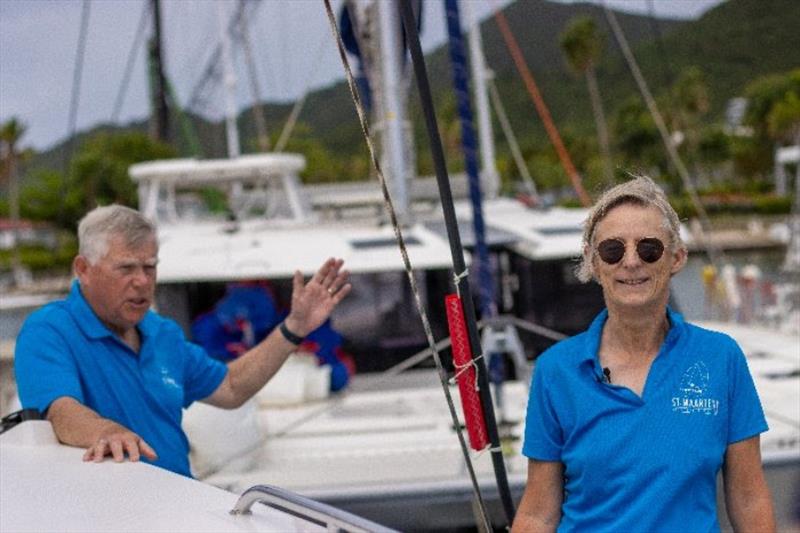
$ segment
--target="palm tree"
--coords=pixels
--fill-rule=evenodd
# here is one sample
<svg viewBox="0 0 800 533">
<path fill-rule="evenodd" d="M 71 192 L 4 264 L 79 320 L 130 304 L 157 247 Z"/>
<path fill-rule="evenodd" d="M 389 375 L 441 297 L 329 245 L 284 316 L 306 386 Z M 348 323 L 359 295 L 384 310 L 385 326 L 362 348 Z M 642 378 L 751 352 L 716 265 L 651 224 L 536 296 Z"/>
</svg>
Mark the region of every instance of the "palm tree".
<svg viewBox="0 0 800 533">
<path fill-rule="evenodd" d="M 683 70 L 671 88 L 669 108 L 672 115 L 672 132 L 682 132 L 685 140 L 685 151 L 688 159 L 694 168 L 695 182 L 703 175 L 699 153 L 702 129 L 702 119 L 710 109 L 710 91 L 702 70 L 694 65 Z"/>
<path fill-rule="evenodd" d="M 0 152 L 5 160 L 6 176 L 8 181 L 9 199 L 9 211 L 14 239 L 14 246 L 12 256 L 12 269 L 15 282 L 20 285 L 23 278 L 23 274 L 17 239 L 17 235 L 20 216 L 19 209 L 19 186 L 17 172 L 17 143 L 26 131 L 27 127 L 15 118 L 11 118 L 0 127 Z"/>
<path fill-rule="evenodd" d="M 598 139 L 604 163 L 605 178 L 609 184 L 613 184 L 613 169 L 609 144 L 608 130 L 596 78 L 595 65 L 602 52 L 603 44 L 603 37 L 597 30 L 594 20 L 587 16 L 582 16 L 572 20 L 562 33 L 560 39 L 560 44 L 569 65 L 574 72 L 585 76 L 595 121 Z"/>
</svg>

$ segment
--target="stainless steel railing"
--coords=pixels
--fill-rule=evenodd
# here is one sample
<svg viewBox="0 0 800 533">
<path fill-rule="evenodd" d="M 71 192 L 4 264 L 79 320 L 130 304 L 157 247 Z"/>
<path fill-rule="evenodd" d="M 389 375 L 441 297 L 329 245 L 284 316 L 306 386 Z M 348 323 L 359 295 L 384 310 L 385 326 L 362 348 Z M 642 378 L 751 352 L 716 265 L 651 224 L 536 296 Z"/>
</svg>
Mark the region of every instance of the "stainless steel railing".
<svg viewBox="0 0 800 533">
<path fill-rule="evenodd" d="M 277 487 L 266 485 L 256 485 L 243 492 L 230 514 L 235 515 L 245 515 L 251 513 L 251 507 L 258 502 L 324 526 L 331 532 L 366 533 L 396 533 L 396 531 L 350 513 L 334 507 Z"/>
</svg>

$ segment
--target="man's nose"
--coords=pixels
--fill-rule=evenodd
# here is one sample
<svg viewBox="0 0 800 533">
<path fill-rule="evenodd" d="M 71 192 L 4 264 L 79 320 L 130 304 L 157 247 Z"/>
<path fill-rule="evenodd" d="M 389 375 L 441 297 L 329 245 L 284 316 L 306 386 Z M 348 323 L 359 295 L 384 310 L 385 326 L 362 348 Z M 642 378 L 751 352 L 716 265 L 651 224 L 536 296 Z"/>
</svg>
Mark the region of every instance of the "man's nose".
<svg viewBox="0 0 800 533">
<path fill-rule="evenodd" d="M 150 282 L 150 278 L 145 268 L 140 266 L 135 271 L 133 276 L 133 280 L 136 285 L 140 286 L 148 284 Z"/>
</svg>

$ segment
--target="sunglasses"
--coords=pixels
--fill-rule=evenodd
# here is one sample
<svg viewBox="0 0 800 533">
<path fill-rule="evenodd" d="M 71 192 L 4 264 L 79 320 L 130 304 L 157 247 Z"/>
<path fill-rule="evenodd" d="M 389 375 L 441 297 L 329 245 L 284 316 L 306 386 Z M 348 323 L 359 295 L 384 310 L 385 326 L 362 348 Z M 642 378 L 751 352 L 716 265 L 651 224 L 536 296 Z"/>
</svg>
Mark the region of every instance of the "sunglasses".
<svg viewBox="0 0 800 533">
<path fill-rule="evenodd" d="M 625 255 L 626 247 L 624 241 L 617 239 L 607 239 L 597 244 L 597 252 L 600 258 L 607 264 L 615 264 L 621 261 Z M 664 245 L 662 241 L 657 238 L 650 237 L 640 239 L 636 243 L 636 251 L 640 259 L 647 263 L 655 263 L 662 257 L 664 250 Z"/>
</svg>

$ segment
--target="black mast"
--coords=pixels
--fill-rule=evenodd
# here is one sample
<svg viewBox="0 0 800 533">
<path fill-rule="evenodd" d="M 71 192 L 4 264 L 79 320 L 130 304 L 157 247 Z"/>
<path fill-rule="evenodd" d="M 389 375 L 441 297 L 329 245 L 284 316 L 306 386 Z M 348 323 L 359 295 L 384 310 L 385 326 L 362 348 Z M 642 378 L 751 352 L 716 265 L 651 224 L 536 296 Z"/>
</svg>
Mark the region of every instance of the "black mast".
<svg viewBox="0 0 800 533">
<path fill-rule="evenodd" d="M 446 167 L 441 139 L 436 121 L 428 78 L 420 43 L 413 9 L 409 0 L 400 0 L 399 8 L 413 65 L 433 158 L 455 273 L 460 274 L 466 271 L 466 267 Z M 480 357 L 481 349 L 472 298 L 467 277 L 458 275 L 457 284 L 462 301 L 479 387 L 479 392 L 491 447 L 491 456 L 500 497 L 509 528 L 513 520 L 515 512 L 509 486 L 500 444 L 484 359 Z"/>
</svg>

